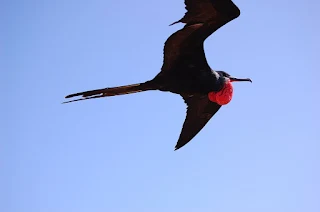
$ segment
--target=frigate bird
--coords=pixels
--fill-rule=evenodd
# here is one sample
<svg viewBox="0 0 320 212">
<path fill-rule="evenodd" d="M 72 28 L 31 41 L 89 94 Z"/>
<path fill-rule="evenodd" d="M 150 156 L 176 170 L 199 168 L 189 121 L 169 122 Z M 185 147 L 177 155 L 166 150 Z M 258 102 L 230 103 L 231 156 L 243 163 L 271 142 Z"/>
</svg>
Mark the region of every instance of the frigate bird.
<svg viewBox="0 0 320 212">
<path fill-rule="evenodd" d="M 239 78 L 233 77 L 224 71 L 220 71 L 211 69 L 207 62 L 204 50 L 204 41 L 213 33 L 221 27 L 239 16 L 240 12 L 239 8 L 230 0 L 185 0 L 186 12 L 180 20 L 171 24 L 181 23 L 185 24 L 183 28 L 172 34 L 165 42 L 163 64 L 159 73 L 152 79 L 144 82 L 129 85 L 92 90 L 68 95 L 64 98 L 69 98 L 79 96 L 82 98 L 64 102 L 65 103 L 82 100 L 142 92 L 143 91 L 156 90 L 178 94 L 183 98 L 187 106 L 186 117 L 178 140 L 175 147 L 175 151 L 186 144 L 196 136 L 213 116 L 223 105 L 227 104 L 232 100 L 233 90 L 232 82 L 241 81 L 252 81 L 248 78 Z"/>
</svg>

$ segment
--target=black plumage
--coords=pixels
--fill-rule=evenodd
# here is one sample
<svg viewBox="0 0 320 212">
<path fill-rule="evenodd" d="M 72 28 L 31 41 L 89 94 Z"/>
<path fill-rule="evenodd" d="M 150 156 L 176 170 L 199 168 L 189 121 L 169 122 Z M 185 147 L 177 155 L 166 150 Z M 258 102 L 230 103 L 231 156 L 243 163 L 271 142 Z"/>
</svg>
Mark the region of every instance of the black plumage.
<svg viewBox="0 0 320 212">
<path fill-rule="evenodd" d="M 239 16 L 240 12 L 239 8 L 230 0 L 185 0 L 186 9 L 187 11 L 181 20 L 172 23 L 175 24 L 180 22 L 186 24 L 183 28 L 172 34 L 165 42 L 163 64 L 159 73 L 151 80 L 141 83 L 117 87 L 100 89 L 96 90 L 77 93 L 66 96 L 68 98 L 82 95 L 81 99 L 67 101 L 70 102 L 88 99 L 127 94 L 150 90 L 157 90 L 174 93 L 181 95 L 187 105 L 187 114 L 177 143 L 175 147 L 176 150 L 183 146 L 196 136 L 199 131 L 203 128 L 216 112 L 223 106 L 208 99 L 208 93 L 212 92 L 219 93 L 228 81 L 252 81 L 249 79 L 239 79 L 232 77 L 224 71 L 215 71 L 211 69 L 207 62 L 204 50 L 204 41 L 213 33 L 221 27 Z"/>
</svg>

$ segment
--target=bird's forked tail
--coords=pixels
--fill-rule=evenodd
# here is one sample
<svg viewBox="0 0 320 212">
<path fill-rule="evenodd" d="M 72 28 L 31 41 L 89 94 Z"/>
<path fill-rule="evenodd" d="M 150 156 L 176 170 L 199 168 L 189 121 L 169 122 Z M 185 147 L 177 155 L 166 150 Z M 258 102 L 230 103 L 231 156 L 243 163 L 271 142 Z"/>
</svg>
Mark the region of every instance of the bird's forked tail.
<svg viewBox="0 0 320 212">
<path fill-rule="evenodd" d="M 82 98 L 77 99 L 64 102 L 62 103 L 67 103 L 84 100 L 103 97 L 121 95 L 135 93 L 150 90 L 155 90 L 155 88 L 146 85 L 149 83 L 136 83 L 138 84 L 134 84 L 116 87 L 106 88 L 93 90 L 82 92 L 71 94 L 66 96 L 65 98 L 69 98 L 77 96 L 82 96 Z"/>
</svg>

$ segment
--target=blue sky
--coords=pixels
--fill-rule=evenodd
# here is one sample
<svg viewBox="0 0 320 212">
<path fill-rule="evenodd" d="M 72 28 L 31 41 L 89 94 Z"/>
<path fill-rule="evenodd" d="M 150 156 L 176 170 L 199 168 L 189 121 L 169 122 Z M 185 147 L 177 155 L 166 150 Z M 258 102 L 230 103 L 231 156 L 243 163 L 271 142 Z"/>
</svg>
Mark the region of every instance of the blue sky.
<svg viewBox="0 0 320 212">
<path fill-rule="evenodd" d="M 220 29 L 205 42 L 206 55 L 212 68 L 226 71 L 238 77 L 250 77 L 254 83 L 238 83 L 234 85 L 234 96 L 232 102 L 221 109 L 192 141 L 178 151 L 173 151 L 185 117 L 186 106 L 180 96 L 156 91 L 86 101 L 63 105 L 65 95 L 78 91 L 136 83 L 151 79 L 160 71 L 163 55 L 163 43 L 172 33 L 181 28 L 182 24 L 167 26 L 182 17 L 185 11 L 183 0 L 148 1 L 144 0 L 132 1 L 89 0 L 25 1 L 1 1 L 1 72 L 2 108 L 0 161 L 2 173 L 0 177 L 0 212 L 59 212 L 110 211 L 115 212 L 134 211 L 170 211 L 272 212 L 320 212 L 320 179 L 319 164 L 320 160 L 319 105 L 319 71 L 320 31 L 318 26 L 320 2 L 314 0 L 254 1 L 234 0 L 241 10 L 241 16 Z"/>
</svg>

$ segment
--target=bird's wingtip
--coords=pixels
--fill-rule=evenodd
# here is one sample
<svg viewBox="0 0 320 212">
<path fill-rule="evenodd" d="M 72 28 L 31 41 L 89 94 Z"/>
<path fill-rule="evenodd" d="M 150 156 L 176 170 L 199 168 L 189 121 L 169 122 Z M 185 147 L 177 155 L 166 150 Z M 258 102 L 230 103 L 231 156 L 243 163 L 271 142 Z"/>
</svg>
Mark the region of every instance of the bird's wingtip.
<svg viewBox="0 0 320 212">
<path fill-rule="evenodd" d="M 178 21 L 176 21 L 170 24 L 169 26 L 175 25 L 176 24 L 180 22 L 180 20 Z"/>
</svg>

